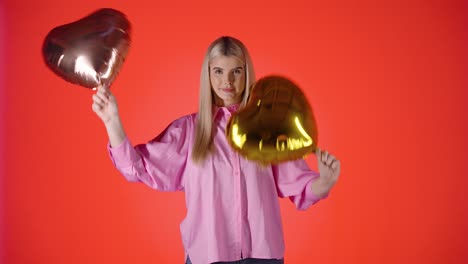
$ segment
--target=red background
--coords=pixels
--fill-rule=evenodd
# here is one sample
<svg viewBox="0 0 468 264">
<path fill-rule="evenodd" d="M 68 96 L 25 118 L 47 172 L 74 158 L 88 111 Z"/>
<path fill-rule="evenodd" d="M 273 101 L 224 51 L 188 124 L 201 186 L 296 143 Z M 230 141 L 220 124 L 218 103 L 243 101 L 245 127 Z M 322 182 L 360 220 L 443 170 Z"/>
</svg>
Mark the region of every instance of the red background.
<svg viewBox="0 0 468 264">
<path fill-rule="evenodd" d="M 250 50 L 258 77 L 275 72 L 289 76 L 303 88 L 313 106 L 319 127 L 319 145 L 335 154 L 342 162 L 342 175 L 329 198 L 304 212 L 297 211 L 287 199 L 281 200 L 286 243 L 286 263 L 468 263 L 468 255 L 467 150 L 467 122 L 468 6 L 462 1 L 337 1 L 328 2 L 290 0 L 286 1 L 130 1 L 118 0 L 44 1 L 6 0 L 0 1 L 0 194 L 0 263 L 183 263 L 183 250 L 178 227 L 185 214 L 184 193 L 159 193 L 141 184 L 127 183 L 112 166 L 106 151 L 107 137 L 103 126 L 91 109 L 92 91 L 66 82 L 52 73 L 43 63 L 40 47 L 45 36 L 53 27 L 74 21 L 102 7 L 112 7 L 127 14 L 134 27 L 133 43 L 125 64 L 112 88 L 118 100 L 126 130 L 133 143 L 145 142 L 160 132 L 175 118 L 196 111 L 200 66 L 206 47 L 220 35 L 231 35 L 242 40 Z M 315 160 L 311 157 L 307 160 L 315 168 Z"/>
</svg>

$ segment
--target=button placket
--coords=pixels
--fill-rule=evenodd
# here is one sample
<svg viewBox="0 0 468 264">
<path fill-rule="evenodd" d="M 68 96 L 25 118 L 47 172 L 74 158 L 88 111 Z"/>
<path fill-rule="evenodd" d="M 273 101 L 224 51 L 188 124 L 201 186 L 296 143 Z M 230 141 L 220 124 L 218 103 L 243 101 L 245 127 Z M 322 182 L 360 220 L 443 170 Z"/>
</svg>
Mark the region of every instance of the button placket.
<svg viewBox="0 0 468 264">
<path fill-rule="evenodd" d="M 243 216 L 242 211 L 243 213 L 242 188 L 242 180 L 240 174 L 240 158 L 238 154 L 239 153 L 233 152 L 234 168 L 234 174 L 236 178 L 237 182 L 238 194 L 238 201 L 239 205 L 238 209 L 239 211 L 238 216 L 239 226 L 240 246 L 240 253 L 242 259 L 243 257 L 243 224 L 242 226 L 243 219 L 242 221 Z"/>
</svg>

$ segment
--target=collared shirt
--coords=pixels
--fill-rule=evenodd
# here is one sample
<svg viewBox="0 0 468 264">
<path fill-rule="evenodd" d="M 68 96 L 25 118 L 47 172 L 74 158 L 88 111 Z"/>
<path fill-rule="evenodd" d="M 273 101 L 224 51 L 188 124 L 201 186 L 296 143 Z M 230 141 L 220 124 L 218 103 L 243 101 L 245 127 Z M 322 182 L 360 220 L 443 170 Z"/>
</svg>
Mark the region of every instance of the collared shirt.
<svg viewBox="0 0 468 264">
<path fill-rule="evenodd" d="M 189 256 L 193 264 L 204 264 L 221 261 L 233 261 L 245 258 L 280 259 L 284 257 L 284 238 L 278 198 L 288 197 L 299 210 L 304 210 L 321 199 L 312 193 L 311 183 L 320 176 L 318 172 L 312 171 L 303 159 L 268 166 L 260 165 L 241 156 L 231 148 L 225 135 L 226 125 L 233 112 L 237 111 L 238 105 L 228 107 L 214 107 L 214 153 L 209 155 L 202 164 L 197 164 L 192 161 L 191 156 L 195 131 L 196 114 L 188 115 L 175 120 L 157 137 L 145 144 L 141 144 L 133 147 L 127 137 L 119 146 L 112 148 L 108 144 L 108 149 L 111 159 L 116 167 L 129 182 L 141 182 L 159 191 L 184 191 L 187 210 L 187 214 L 180 226 L 182 240 L 185 250 L 185 257 Z"/>
</svg>

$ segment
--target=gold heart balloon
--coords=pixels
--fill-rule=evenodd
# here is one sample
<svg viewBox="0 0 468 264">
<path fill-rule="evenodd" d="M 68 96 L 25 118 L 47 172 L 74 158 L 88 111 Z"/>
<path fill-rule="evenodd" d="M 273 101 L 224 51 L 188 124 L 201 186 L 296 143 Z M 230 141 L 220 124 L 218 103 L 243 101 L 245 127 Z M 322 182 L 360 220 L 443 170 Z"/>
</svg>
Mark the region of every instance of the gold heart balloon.
<svg viewBox="0 0 468 264">
<path fill-rule="evenodd" d="M 279 76 L 267 76 L 260 79 L 252 86 L 249 100 L 246 107 L 231 116 L 226 129 L 226 135 L 231 146 L 241 154 L 247 158 L 264 164 L 275 163 L 302 158 L 316 149 L 317 145 L 317 127 L 311 107 L 301 89 L 289 79 Z"/>
<path fill-rule="evenodd" d="M 119 11 L 108 8 L 103 8 L 75 22 L 56 27 L 48 33 L 44 41 L 42 50 L 44 59 L 48 67 L 59 76 L 68 81 L 88 88 L 92 88 L 101 85 L 109 87 L 117 75 L 124 61 L 128 51 L 130 42 L 130 34 L 131 26 L 125 15 Z"/>
</svg>

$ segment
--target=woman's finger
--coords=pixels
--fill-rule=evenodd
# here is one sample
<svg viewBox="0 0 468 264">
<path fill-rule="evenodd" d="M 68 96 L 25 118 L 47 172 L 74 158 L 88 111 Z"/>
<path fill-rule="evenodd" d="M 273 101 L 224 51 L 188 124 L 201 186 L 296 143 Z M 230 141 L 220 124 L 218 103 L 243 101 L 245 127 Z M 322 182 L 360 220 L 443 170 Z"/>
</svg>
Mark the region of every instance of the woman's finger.
<svg viewBox="0 0 468 264">
<path fill-rule="evenodd" d="M 99 92 L 99 93 L 94 94 L 101 99 L 103 103 L 107 104 L 111 101 L 110 100 L 109 96 L 103 93 Z"/>
<path fill-rule="evenodd" d="M 329 153 L 328 152 L 324 150 L 324 152 L 323 150 L 321 156 L 321 160 L 323 163 L 327 163 L 326 162 L 328 158 Z"/>
<path fill-rule="evenodd" d="M 104 97 L 108 97 L 108 93 L 104 90 L 100 88 L 99 88 L 96 93 L 96 94 L 100 95 Z"/>
<path fill-rule="evenodd" d="M 326 163 L 327 166 L 331 166 L 331 165 L 336 159 L 333 155 L 329 154 L 329 155 L 325 163 Z"/>
<path fill-rule="evenodd" d="M 98 95 L 99 94 L 95 94 L 92 96 L 93 102 L 97 103 L 101 105 L 104 105 L 105 104 L 107 100 L 103 99 L 102 96 Z"/>
<path fill-rule="evenodd" d="M 92 105 L 92 110 L 97 113 L 99 111 L 102 109 L 102 106 L 98 105 L 100 104 L 94 103 Z"/>
<path fill-rule="evenodd" d="M 98 93 L 107 97 L 109 97 L 110 93 L 110 91 L 102 87 L 99 87 L 97 91 L 97 93 Z"/>
<path fill-rule="evenodd" d="M 320 148 L 317 147 L 315 151 L 315 154 L 318 160 L 319 159 L 321 158 L 321 152 Z"/>
<path fill-rule="evenodd" d="M 340 161 L 339 160 L 335 160 L 331 165 L 331 168 L 335 170 L 340 167 Z"/>
<path fill-rule="evenodd" d="M 106 87 L 101 85 L 100 87 L 99 85 L 98 92 L 100 92 L 107 96 L 108 98 L 111 94 L 110 90 Z"/>
</svg>

